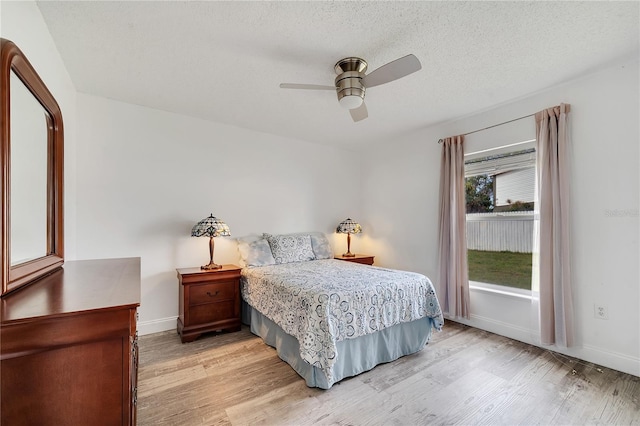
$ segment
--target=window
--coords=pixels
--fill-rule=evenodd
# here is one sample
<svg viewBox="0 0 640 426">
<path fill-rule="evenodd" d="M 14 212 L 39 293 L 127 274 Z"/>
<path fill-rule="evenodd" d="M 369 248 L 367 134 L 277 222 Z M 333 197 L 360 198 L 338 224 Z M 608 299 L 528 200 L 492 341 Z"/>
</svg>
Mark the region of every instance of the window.
<svg viewBox="0 0 640 426">
<path fill-rule="evenodd" d="M 467 238 L 469 279 L 474 282 L 504 286 L 531 291 L 532 259 L 533 243 L 535 172 L 535 149 L 531 146 L 517 146 L 508 151 L 499 148 L 497 153 L 492 155 L 474 156 L 465 161 L 465 172 L 467 219 Z"/>
</svg>

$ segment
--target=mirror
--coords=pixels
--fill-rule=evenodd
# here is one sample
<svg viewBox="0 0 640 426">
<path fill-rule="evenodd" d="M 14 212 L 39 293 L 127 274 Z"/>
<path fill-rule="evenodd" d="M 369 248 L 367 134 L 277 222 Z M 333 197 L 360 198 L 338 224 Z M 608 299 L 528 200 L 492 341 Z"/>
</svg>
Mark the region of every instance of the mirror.
<svg viewBox="0 0 640 426">
<path fill-rule="evenodd" d="M 0 157 L 2 168 L 1 212 L 2 248 L 2 296 L 42 277 L 61 267 L 63 263 L 63 128 L 61 111 L 57 103 L 27 59 L 15 44 L 5 39 L 0 39 L 0 98 L 1 110 Z"/>
<path fill-rule="evenodd" d="M 10 124 L 10 136 L 11 140 L 10 161 L 11 166 L 10 185 L 11 200 L 10 211 L 10 267 L 45 256 L 47 252 L 46 204 L 47 200 L 47 113 L 32 95 L 15 73 L 10 73 Z"/>
</svg>

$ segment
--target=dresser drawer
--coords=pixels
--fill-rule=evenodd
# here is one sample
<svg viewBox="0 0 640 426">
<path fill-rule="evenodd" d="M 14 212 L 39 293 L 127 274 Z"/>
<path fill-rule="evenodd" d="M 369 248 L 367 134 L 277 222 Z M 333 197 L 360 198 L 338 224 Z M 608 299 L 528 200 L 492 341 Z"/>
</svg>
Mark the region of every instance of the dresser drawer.
<svg viewBox="0 0 640 426">
<path fill-rule="evenodd" d="M 211 323 L 224 320 L 232 319 L 238 316 L 236 312 L 236 301 L 234 300 L 221 301 L 223 302 L 203 304 L 191 307 L 189 311 L 189 321 L 193 324 L 202 324 Z"/>
<path fill-rule="evenodd" d="M 212 283 L 208 283 L 190 286 L 189 291 L 189 306 L 192 306 L 235 299 L 236 292 L 238 291 L 238 284 L 237 280 L 229 280 Z"/>
</svg>

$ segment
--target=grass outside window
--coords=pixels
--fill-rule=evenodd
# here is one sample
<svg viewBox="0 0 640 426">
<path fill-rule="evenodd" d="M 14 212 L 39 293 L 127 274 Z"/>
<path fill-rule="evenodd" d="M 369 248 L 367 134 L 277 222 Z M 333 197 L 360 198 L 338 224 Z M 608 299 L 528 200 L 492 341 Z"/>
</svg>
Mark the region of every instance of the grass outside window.
<svg viewBox="0 0 640 426">
<path fill-rule="evenodd" d="M 531 290 L 532 260 L 532 253 L 499 252 L 468 250 L 468 260 L 469 280 L 480 282 L 500 285 L 522 289 Z"/>
</svg>

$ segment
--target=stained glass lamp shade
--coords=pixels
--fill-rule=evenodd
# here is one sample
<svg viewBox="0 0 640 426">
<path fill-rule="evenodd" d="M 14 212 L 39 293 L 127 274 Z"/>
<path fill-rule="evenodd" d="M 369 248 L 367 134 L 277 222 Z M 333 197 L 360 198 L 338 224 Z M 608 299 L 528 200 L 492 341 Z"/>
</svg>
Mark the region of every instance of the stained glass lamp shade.
<svg viewBox="0 0 640 426">
<path fill-rule="evenodd" d="M 336 230 L 337 233 L 347 233 L 347 246 L 348 248 L 347 253 L 342 254 L 345 257 L 355 257 L 355 254 L 350 253 L 350 234 L 356 234 L 362 232 L 362 228 L 360 224 L 356 222 L 349 218 L 348 218 L 339 224 Z"/>
<path fill-rule="evenodd" d="M 192 228 L 191 235 L 193 237 L 210 237 L 209 244 L 210 260 L 209 264 L 200 267 L 204 270 L 219 269 L 223 266 L 213 263 L 214 244 L 214 237 L 225 236 L 230 236 L 231 234 L 228 225 L 223 221 L 215 217 L 211 214 L 210 216 L 200 221 Z"/>
</svg>

